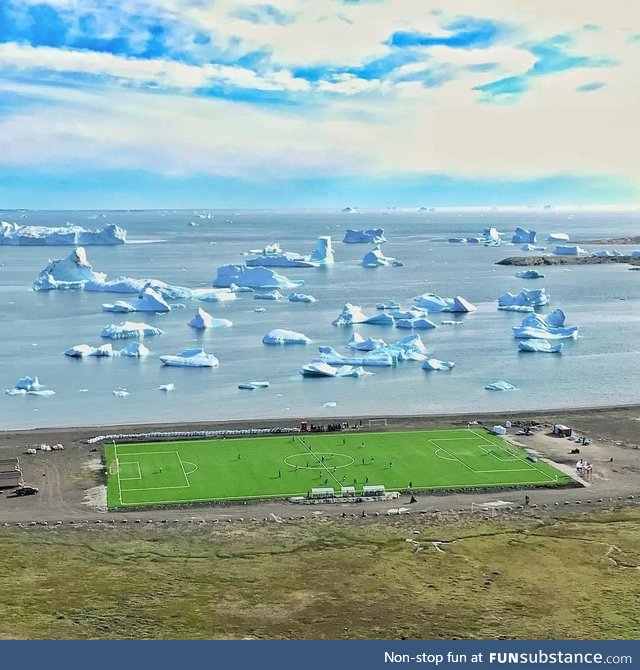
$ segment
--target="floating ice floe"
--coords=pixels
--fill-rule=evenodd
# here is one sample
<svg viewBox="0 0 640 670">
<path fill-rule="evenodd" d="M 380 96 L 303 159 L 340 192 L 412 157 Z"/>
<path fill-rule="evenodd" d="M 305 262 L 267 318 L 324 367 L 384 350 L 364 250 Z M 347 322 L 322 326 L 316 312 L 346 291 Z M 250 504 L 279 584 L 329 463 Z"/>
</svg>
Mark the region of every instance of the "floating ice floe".
<svg viewBox="0 0 640 670">
<path fill-rule="evenodd" d="M 160 294 L 149 286 L 146 286 L 143 290 L 133 302 L 117 301 L 114 303 L 106 303 L 101 306 L 104 311 L 120 313 L 141 312 L 148 312 L 165 313 L 171 311 L 171 307 Z"/>
<path fill-rule="evenodd" d="M 255 290 L 253 288 L 246 286 L 239 286 L 232 283 L 228 289 L 219 289 L 218 292 L 225 292 L 229 291 L 235 293 L 251 293 Z"/>
<path fill-rule="evenodd" d="M 378 303 L 376 304 L 376 308 L 380 310 L 391 309 L 398 309 L 400 308 L 400 304 L 396 301 L 394 300 L 390 300 L 390 301 Z"/>
<path fill-rule="evenodd" d="M 566 255 L 570 256 L 585 255 L 589 253 L 578 245 L 562 245 L 560 246 L 556 246 L 554 250 L 554 255 Z"/>
<path fill-rule="evenodd" d="M 455 363 L 450 361 L 444 361 L 433 358 L 429 358 L 423 362 L 422 369 L 430 371 L 442 371 L 451 370 L 455 365 Z"/>
<path fill-rule="evenodd" d="M 448 320 L 444 320 L 440 322 L 443 325 L 447 325 L 456 326 L 463 325 L 463 321 Z"/>
<path fill-rule="evenodd" d="M 294 281 L 283 276 L 268 268 L 262 267 L 248 267 L 245 265 L 224 265 L 217 268 L 217 274 L 213 281 L 213 286 L 220 288 L 228 287 L 232 284 L 239 286 L 253 288 L 278 289 L 294 289 L 304 284 L 304 281 L 300 280 Z"/>
<path fill-rule="evenodd" d="M 106 344 L 102 345 L 95 348 L 87 355 L 97 357 L 113 357 L 119 355 L 119 352 L 114 352 L 111 342 Z"/>
<path fill-rule="evenodd" d="M 290 267 L 311 268 L 316 267 L 319 265 L 308 260 L 308 258 L 297 253 L 282 251 L 278 242 L 270 245 L 266 245 L 262 250 L 253 250 L 249 253 L 256 254 L 245 261 L 248 267 Z"/>
<path fill-rule="evenodd" d="M 100 334 L 101 337 L 113 339 L 140 338 L 164 334 L 164 332 L 160 329 L 141 322 L 135 322 L 125 321 L 118 325 L 114 324 L 110 324 L 103 329 Z"/>
<path fill-rule="evenodd" d="M 367 322 L 368 317 L 362 312 L 362 308 L 347 302 L 344 306 L 340 315 L 331 324 L 335 326 L 349 326 L 355 324 Z"/>
<path fill-rule="evenodd" d="M 362 243 L 379 244 L 387 241 L 384 235 L 384 229 L 380 228 L 375 229 L 359 230 L 348 229 L 345 233 L 345 236 L 342 242 L 349 244 Z"/>
<path fill-rule="evenodd" d="M 414 301 L 418 307 L 426 309 L 429 312 L 472 312 L 477 310 L 477 307 L 469 302 L 461 296 L 457 296 L 453 299 L 449 298 L 444 298 L 432 293 L 425 293 L 414 298 Z"/>
<path fill-rule="evenodd" d="M 498 310 L 503 311 L 507 311 L 523 313 L 530 313 L 535 311 L 535 308 L 531 306 L 521 305 L 498 305 Z"/>
<path fill-rule="evenodd" d="M 102 273 L 95 273 L 87 259 L 84 247 L 77 247 L 65 259 L 49 260 L 47 267 L 42 270 L 33 284 L 33 289 L 37 291 L 44 290 L 65 290 L 82 289 L 88 281 L 105 279 L 106 275 Z"/>
<path fill-rule="evenodd" d="M 232 321 L 220 318 L 215 318 L 201 308 L 198 308 L 195 317 L 189 321 L 188 325 L 194 328 L 199 329 L 230 327 L 233 325 Z"/>
<path fill-rule="evenodd" d="M 337 368 L 320 361 L 305 364 L 301 369 L 300 374 L 305 377 L 335 377 L 337 373 Z"/>
<path fill-rule="evenodd" d="M 267 381 L 253 381 L 249 382 L 238 384 L 238 388 L 242 390 L 255 390 L 259 388 L 268 388 L 271 384 Z"/>
<path fill-rule="evenodd" d="M 279 301 L 284 298 L 283 294 L 276 290 L 263 293 L 254 293 L 254 299 L 267 300 Z"/>
<path fill-rule="evenodd" d="M 373 351 L 387 345 L 384 341 L 385 340 L 370 338 L 365 339 L 358 333 L 354 333 L 347 344 L 347 346 L 359 351 Z"/>
<path fill-rule="evenodd" d="M 168 366 L 183 367 L 217 367 L 219 363 L 218 359 L 212 354 L 208 354 L 201 348 L 195 348 L 186 350 L 176 355 L 164 355 L 159 357 L 163 364 Z"/>
<path fill-rule="evenodd" d="M 513 244 L 521 244 L 536 243 L 536 231 L 527 230 L 520 227 L 516 227 L 512 240 Z"/>
<path fill-rule="evenodd" d="M 498 300 L 499 307 L 523 306 L 532 308 L 548 304 L 549 298 L 544 287 L 539 289 L 523 289 L 517 294 L 513 294 L 509 292 L 500 296 Z"/>
<path fill-rule="evenodd" d="M 520 248 L 524 251 L 545 251 L 547 247 L 538 246 L 530 244 L 525 244 Z"/>
<path fill-rule="evenodd" d="M 116 301 L 113 303 L 106 303 L 102 304 L 102 310 L 107 312 L 120 313 L 129 313 L 137 311 L 132 304 L 125 301 Z"/>
<path fill-rule="evenodd" d="M 169 384 L 164 384 L 159 386 L 158 389 L 165 392 L 169 392 L 175 390 L 175 383 L 167 383 Z"/>
<path fill-rule="evenodd" d="M 381 266 L 387 266 L 400 267 L 404 265 L 403 263 L 394 258 L 384 256 L 379 245 L 377 245 L 374 250 L 368 252 L 363 258 L 361 263 L 363 267 L 369 268 L 373 268 Z"/>
<path fill-rule="evenodd" d="M 194 292 L 195 296 L 200 300 L 206 302 L 215 302 L 213 303 L 235 301 L 237 297 L 236 293 L 239 291 L 228 289 L 196 289 Z"/>
<path fill-rule="evenodd" d="M 272 344 L 276 345 L 285 344 L 309 344 L 312 340 L 302 333 L 283 329 L 273 329 L 263 336 L 262 341 L 265 344 Z"/>
<path fill-rule="evenodd" d="M 482 236 L 474 237 L 453 237 L 448 239 L 448 243 L 465 244 L 483 244 L 486 246 L 497 246 L 501 244 L 501 234 L 503 233 L 498 232 L 496 228 L 491 227 L 489 228 L 484 228 Z"/>
<path fill-rule="evenodd" d="M 130 342 L 127 346 L 119 351 L 119 355 L 132 358 L 142 358 L 150 355 L 151 351 L 143 344 L 139 342 Z"/>
<path fill-rule="evenodd" d="M 543 274 L 536 270 L 524 270 L 516 273 L 516 278 L 529 279 L 533 279 L 544 278 L 544 274 Z"/>
<path fill-rule="evenodd" d="M 55 391 L 47 389 L 43 384 L 41 384 L 38 377 L 26 376 L 17 380 L 13 389 L 6 389 L 5 394 L 10 396 L 23 395 L 28 395 L 46 397 L 55 395 Z"/>
<path fill-rule="evenodd" d="M 489 383 L 483 387 L 487 390 L 496 391 L 505 391 L 514 390 L 516 387 L 509 383 L 503 380 L 500 380 L 493 383 Z"/>
<path fill-rule="evenodd" d="M 568 242 L 570 238 L 568 234 L 564 233 L 550 233 L 547 238 L 547 241 L 552 242 Z"/>
<path fill-rule="evenodd" d="M 260 313 L 264 313 L 268 310 L 266 308 L 262 307 L 256 307 L 255 309 L 254 307 L 254 312 Z"/>
<path fill-rule="evenodd" d="M 438 327 L 434 322 L 425 317 L 414 317 L 416 318 L 404 319 L 398 319 L 394 322 L 397 328 L 417 329 L 430 329 Z"/>
<path fill-rule="evenodd" d="M 526 352 L 555 353 L 562 353 L 563 347 L 563 343 L 559 343 L 553 344 L 546 340 L 538 339 L 529 339 L 518 342 L 518 350 Z"/>
<path fill-rule="evenodd" d="M 394 357 L 382 349 L 366 352 L 361 356 L 344 356 L 331 347 L 326 346 L 319 347 L 320 354 L 319 359 L 324 363 L 336 366 L 348 365 L 355 366 L 365 366 L 386 367 L 394 365 Z"/>
<path fill-rule="evenodd" d="M 68 349 L 63 354 L 70 357 L 81 358 L 86 356 L 90 356 L 95 349 L 96 348 L 86 344 L 82 344 L 80 345 L 76 345 Z"/>
<path fill-rule="evenodd" d="M 79 226 L 71 225 L 60 227 L 23 226 L 18 224 L 1 221 L 0 226 L 0 245 L 23 245 L 27 246 L 44 245 L 56 245 L 79 246 L 125 244 L 127 231 L 114 224 L 109 224 L 100 230 L 93 230 L 85 229 Z"/>
<path fill-rule="evenodd" d="M 113 391 L 112 392 L 113 395 L 119 397 L 125 397 L 129 395 L 129 393 L 126 389 L 120 388 Z"/>
<path fill-rule="evenodd" d="M 296 293 L 290 293 L 288 296 L 288 300 L 291 302 L 313 303 L 317 301 L 315 297 L 311 295 Z"/>
<path fill-rule="evenodd" d="M 166 300 L 189 299 L 194 298 L 194 291 L 186 287 L 171 285 L 156 279 L 137 279 L 129 277 L 121 277 L 112 280 L 98 279 L 87 281 L 84 286 L 84 291 L 95 292 L 106 292 L 132 294 L 141 294 L 148 288 L 152 289 Z"/>
<path fill-rule="evenodd" d="M 577 339 L 579 328 L 578 326 L 572 326 L 568 327 L 564 325 L 566 317 L 562 310 L 557 309 L 547 316 L 543 316 L 536 314 L 531 314 L 524 319 L 521 325 L 513 327 L 514 337 L 518 339 L 539 339 L 543 340 L 568 339 Z"/>
</svg>

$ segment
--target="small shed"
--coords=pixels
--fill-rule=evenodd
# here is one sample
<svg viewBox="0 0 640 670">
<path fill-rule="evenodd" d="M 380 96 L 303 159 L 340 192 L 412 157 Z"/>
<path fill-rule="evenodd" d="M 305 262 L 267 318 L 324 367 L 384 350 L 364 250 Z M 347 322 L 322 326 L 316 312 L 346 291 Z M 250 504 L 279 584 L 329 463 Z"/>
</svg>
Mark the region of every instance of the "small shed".
<svg viewBox="0 0 640 670">
<path fill-rule="evenodd" d="M 572 433 L 572 428 L 562 424 L 555 424 L 553 427 L 553 434 L 558 436 L 565 437 L 571 437 Z"/>
</svg>

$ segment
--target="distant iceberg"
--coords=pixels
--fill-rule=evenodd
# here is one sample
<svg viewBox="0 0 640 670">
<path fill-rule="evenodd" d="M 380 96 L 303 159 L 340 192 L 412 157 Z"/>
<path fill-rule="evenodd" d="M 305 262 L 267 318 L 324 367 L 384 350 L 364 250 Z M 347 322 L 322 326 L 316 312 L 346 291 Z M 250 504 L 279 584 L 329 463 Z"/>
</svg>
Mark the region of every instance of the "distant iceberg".
<svg viewBox="0 0 640 670">
<path fill-rule="evenodd" d="M 533 279 L 544 278 L 544 274 L 543 274 L 536 270 L 525 270 L 517 272 L 515 276 L 518 278 L 529 279 Z"/>
<path fill-rule="evenodd" d="M 555 353 L 562 353 L 564 344 L 560 343 L 553 344 L 546 340 L 536 339 L 518 341 L 518 350 L 526 352 Z"/>
<path fill-rule="evenodd" d="M 186 350 L 176 355 L 164 355 L 159 357 L 162 362 L 167 366 L 184 367 L 217 367 L 219 363 L 218 359 L 212 354 L 208 354 L 201 348 L 195 348 Z"/>
<path fill-rule="evenodd" d="M 320 236 L 317 240 L 315 249 L 314 249 L 309 257 L 309 262 L 316 263 L 319 265 L 329 265 L 334 263 L 334 252 L 332 246 L 332 241 L 331 236 Z"/>
<path fill-rule="evenodd" d="M 335 377 L 337 374 L 337 368 L 321 361 L 317 361 L 304 365 L 299 372 L 305 377 Z"/>
<path fill-rule="evenodd" d="M 393 300 L 389 300 L 391 301 L 377 303 L 376 308 L 380 310 L 389 309 L 400 309 L 400 305 L 397 301 Z"/>
<path fill-rule="evenodd" d="M 139 342 L 130 342 L 127 346 L 119 351 L 119 355 L 132 358 L 142 358 L 150 355 L 151 351 L 143 344 Z"/>
<path fill-rule="evenodd" d="M 242 383 L 238 385 L 238 388 L 242 390 L 255 390 L 259 388 L 268 388 L 270 385 L 270 383 L 266 381 L 252 381 L 250 382 Z"/>
<path fill-rule="evenodd" d="M 426 359 L 421 367 L 425 370 L 445 371 L 450 370 L 454 367 L 455 363 L 450 361 L 442 361 L 434 358 Z"/>
<path fill-rule="evenodd" d="M 513 294 L 509 292 L 500 296 L 498 301 L 499 307 L 512 306 L 524 306 L 533 307 L 542 306 L 548 304 L 549 298 L 544 287 L 539 289 L 523 289 L 517 294 Z"/>
<path fill-rule="evenodd" d="M 265 344 L 275 345 L 286 344 L 309 344 L 312 340 L 302 333 L 281 329 L 273 329 L 263 336 L 262 341 Z"/>
<path fill-rule="evenodd" d="M 550 233 L 547 238 L 547 241 L 554 242 L 568 242 L 570 238 L 568 234 L 564 233 Z"/>
<path fill-rule="evenodd" d="M 556 246 L 554 250 L 554 255 L 564 255 L 575 256 L 579 255 L 588 254 L 588 252 L 577 245 L 564 245 L 560 246 Z"/>
<path fill-rule="evenodd" d="M 524 251 L 545 251 L 546 249 L 545 247 L 533 245 L 534 244 L 525 244 L 520 248 Z"/>
<path fill-rule="evenodd" d="M 488 384 L 484 387 L 486 390 L 499 391 L 505 391 L 514 390 L 516 387 L 509 383 L 503 380 Z"/>
<path fill-rule="evenodd" d="M 524 319 L 521 325 L 513 327 L 514 337 L 518 339 L 539 339 L 543 340 L 570 339 L 577 339 L 579 330 L 578 326 L 565 327 L 565 313 L 561 310 L 557 309 L 547 316 L 543 316 L 536 314 L 531 314 Z"/>
<path fill-rule="evenodd" d="M 348 303 L 344 305 L 341 314 L 331 323 L 335 326 L 349 326 L 355 324 L 367 322 L 368 317 L 362 311 L 361 307 Z"/>
<path fill-rule="evenodd" d="M 100 336 L 106 338 L 114 339 L 141 338 L 163 334 L 165 332 L 160 329 L 153 327 L 147 324 L 126 321 L 118 325 L 112 324 L 102 329 Z"/>
<path fill-rule="evenodd" d="M 261 250 L 249 252 L 256 255 L 246 260 L 247 267 L 292 267 L 309 268 L 318 267 L 317 263 L 310 262 L 308 258 L 296 253 L 282 251 L 279 244 L 276 243 L 266 246 Z"/>
<path fill-rule="evenodd" d="M 241 265 L 224 265 L 217 268 L 217 274 L 213 281 L 213 286 L 221 288 L 229 287 L 232 284 L 252 288 L 281 289 L 294 289 L 304 284 L 304 281 L 294 281 L 278 274 L 274 271 L 264 267 L 249 267 Z"/>
<path fill-rule="evenodd" d="M 457 296 L 453 299 L 449 298 L 444 298 L 432 293 L 425 293 L 414 298 L 414 301 L 418 307 L 423 308 L 431 312 L 472 312 L 477 310 L 477 307 L 469 302 L 461 296 Z"/>
<path fill-rule="evenodd" d="M 175 383 L 167 383 L 169 384 L 164 384 L 159 386 L 158 389 L 165 392 L 169 392 L 175 390 Z"/>
<path fill-rule="evenodd" d="M 348 347 L 361 351 L 373 351 L 387 345 L 382 339 L 369 338 L 365 339 L 358 333 L 354 333 L 347 344 Z"/>
<path fill-rule="evenodd" d="M 394 322 L 397 328 L 417 329 L 428 329 L 437 328 L 437 325 L 426 317 L 421 316 L 407 319 L 398 319 Z"/>
<path fill-rule="evenodd" d="M 374 244 L 380 244 L 386 242 L 387 240 L 384 236 L 384 229 L 380 228 L 375 229 L 359 230 L 348 229 L 346 232 L 342 243 L 353 244 L 357 243 Z"/>
<path fill-rule="evenodd" d="M 234 324 L 230 320 L 219 318 L 215 318 L 201 308 L 198 308 L 195 317 L 187 324 L 190 326 L 197 329 L 217 328 L 226 327 L 230 327 Z"/>
<path fill-rule="evenodd" d="M 37 291 L 44 290 L 59 290 L 82 289 L 87 282 L 95 280 L 99 281 L 105 279 L 106 275 L 102 273 L 95 273 L 87 259 L 84 247 L 76 247 L 66 259 L 50 260 L 47 267 L 42 270 L 33 284 L 33 289 Z"/>
<path fill-rule="evenodd" d="M 403 263 L 392 257 L 386 257 L 383 255 L 379 245 L 377 245 L 374 250 L 368 252 L 363 258 L 361 263 L 363 267 L 372 268 L 382 266 L 387 266 L 400 267 L 404 265 Z"/>
<path fill-rule="evenodd" d="M 94 348 L 88 355 L 95 357 L 108 357 L 110 358 L 119 355 L 119 352 L 114 352 L 111 342 Z"/>
<path fill-rule="evenodd" d="M 212 302 L 214 303 L 235 301 L 237 297 L 236 293 L 240 291 L 234 291 L 230 289 L 196 289 L 194 292 L 195 296 L 200 300 L 206 302 Z"/>
<path fill-rule="evenodd" d="M 515 232 L 512 238 L 512 242 L 515 244 L 520 244 L 535 243 L 537 234 L 536 231 L 532 231 L 524 229 L 520 227 L 516 227 Z"/>
<path fill-rule="evenodd" d="M 363 323 L 374 325 L 391 326 L 395 325 L 395 321 L 394 317 L 390 314 L 386 313 L 377 313 L 372 316 L 367 318 Z"/>
<path fill-rule="evenodd" d="M 0 245 L 51 245 L 81 246 L 100 245 L 110 245 L 125 244 L 127 231 L 114 224 L 109 224 L 101 230 L 89 230 L 78 226 L 72 225 L 61 227 L 23 226 L 2 221 L 0 225 Z"/>
<path fill-rule="evenodd" d="M 107 303 L 102 305 L 103 311 L 116 312 L 146 312 L 165 313 L 171 311 L 171 308 L 164 298 L 155 290 L 147 285 L 133 302 L 117 301 L 113 304 Z"/>
<path fill-rule="evenodd" d="M 106 303 L 102 304 L 103 311 L 111 312 L 116 313 L 130 313 L 136 311 L 135 307 L 130 303 L 125 301 L 116 301 L 113 303 Z"/>
<path fill-rule="evenodd" d="M 76 358 L 80 358 L 91 355 L 95 349 L 95 348 L 89 345 L 85 344 L 76 345 L 68 349 L 64 352 L 64 355 Z"/>
<path fill-rule="evenodd" d="M 382 350 L 377 350 L 366 352 L 361 356 L 344 356 L 331 347 L 327 346 L 319 346 L 320 356 L 320 360 L 331 365 L 373 366 L 380 367 L 386 367 L 394 365 L 394 360 L 392 356 Z"/>
<path fill-rule="evenodd" d="M 317 301 L 315 297 L 311 295 L 295 293 L 288 294 L 288 299 L 290 302 L 294 302 L 313 303 Z"/>
<path fill-rule="evenodd" d="M 6 389 L 5 394 L 10 396 L 23 395 L 21 396 L 28 395 L 46 397 L 55 395 L 55 391 L 47 389 L 43 384 L 41 384 L 38 377 L 25 376 L 17 381 L 13 389 Z"/>
<path fill-rule="evenodd" d="M 521 305 L 498 305 L 498 310 L 503 311 L 507 311 L 525 313 L 530 313 L 535 311 L 535 308 L 531 306 Z"/>
<path fill-rule="evenodd" d="M 151 288 L 166 300 L 189 299 L 194 297 L 194 291 L 186 287 L 171 285 L 156 279 L 136 279 L 128 277 L 121 277 L 111 280 L 89 280 L 84 286 L 84 291 L 95 292 L 107 292 L 131 294 L 142 294 L 147 288 Z"/>
<path fill-rule="evenodd" d="M 254 299 L 265 300 L 269 300 L 278 301 L 284 298 L 283 294 L 276 290 L 262 293 L 254 293 Z"/>
</svg>

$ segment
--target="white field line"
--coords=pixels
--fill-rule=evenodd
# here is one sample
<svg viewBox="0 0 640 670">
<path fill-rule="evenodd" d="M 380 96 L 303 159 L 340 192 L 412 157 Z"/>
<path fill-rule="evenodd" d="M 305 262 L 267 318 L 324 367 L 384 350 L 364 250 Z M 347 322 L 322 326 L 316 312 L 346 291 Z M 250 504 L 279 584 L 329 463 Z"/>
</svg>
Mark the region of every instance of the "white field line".
<svg viewBox="0 0 640 670">
<path fill-rule="evenodd" d="M 297 438 L 309 452 L 311 454 L 316 458 L 317 462 L 323 466 L 326 471 L 335 481 L 341 489 L 342 487 L 342 482 L 339 481 L 315 453 L 311 449 L 304 441 L 304 440 L 297 435 Z"/>
<path fill-rule="evenodd" d="M 119 462 L 118 467 L 118 473 L 120 470 L 120 466 L 125 465 L 131 465 L 136 464 L 138 472 L 138 477 L 122 477 L 120 481 L 138 480 L 142 479 L 140 464 L 138 461 L 127 461 L 123 462 Z"/>
<path fill-rule="evenodd" d="M 117 446 L 114 441 L 113 445 L 114 447 L 114 452 L 116 463 L 116 471 L 118 486 L 118 488 L 120 503 L 123 504 L 121 483 L 119 473 L 119 461 L 117 451 Z"/>
</svg>

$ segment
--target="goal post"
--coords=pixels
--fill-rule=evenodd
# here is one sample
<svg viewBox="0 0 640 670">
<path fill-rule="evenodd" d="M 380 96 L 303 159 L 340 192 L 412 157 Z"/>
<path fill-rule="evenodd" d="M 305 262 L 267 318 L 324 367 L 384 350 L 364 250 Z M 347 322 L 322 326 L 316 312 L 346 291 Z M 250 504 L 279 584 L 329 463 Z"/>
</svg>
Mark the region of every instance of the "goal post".
<svg viewBox="0 0 640 670">
<path fill-rule="evenodd" d="M 386 428 L 388 424 L 386 418 L 373 418 L 368 420 L 368 422 L 369 428 Z"/>
<path fill-rule="evenodd" d="M 118 475 L 119 473 L 119 459 L 115 458 L 111 463 L 109 466 L 108 471 L 109 475 L 114 476 Z"/>
</svg>

